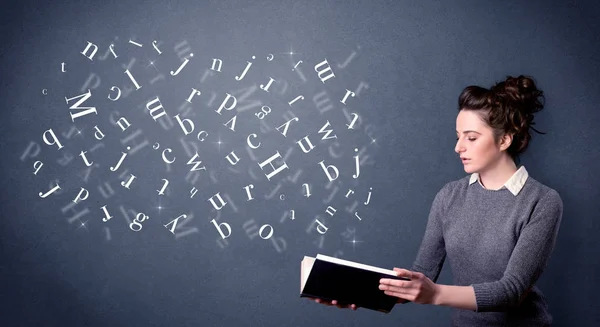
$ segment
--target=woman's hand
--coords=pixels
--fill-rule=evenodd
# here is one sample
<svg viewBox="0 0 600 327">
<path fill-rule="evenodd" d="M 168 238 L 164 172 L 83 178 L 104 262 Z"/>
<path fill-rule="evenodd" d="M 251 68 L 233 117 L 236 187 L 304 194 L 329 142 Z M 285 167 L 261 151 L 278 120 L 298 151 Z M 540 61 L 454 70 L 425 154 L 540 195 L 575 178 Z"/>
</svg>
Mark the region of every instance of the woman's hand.
<svg viewBox="0 0 600 327">
<path fill-rule="evenodd" d="M 353 310 L 357 310 L 358 306 L 354 304 L 341 304 L 336 300 L 329 301 L 324 299 L 316 298 L 309 297 L 309 299 L 314 300 L 315 302 L 323 304 L 329 306 L 335 306 L 339 308 L 349 308 Z"/>
<path fill-rule="evenodd" d="M 398 276 L 410 279 L 409 281 L 386 278 L 381 278 L 379 289 L 384 291 L 385 294 L 397 297 L 401 299 L 421 304 L 436 304 L 437 296 L 439 293 L 439 287 L 427 277 L 423 274 L 418 272 L 413 272 L 405 269 L 395 268 L 394 269 Z M 402 303 L 400 299 L 397 303 Z"/>
</svg>

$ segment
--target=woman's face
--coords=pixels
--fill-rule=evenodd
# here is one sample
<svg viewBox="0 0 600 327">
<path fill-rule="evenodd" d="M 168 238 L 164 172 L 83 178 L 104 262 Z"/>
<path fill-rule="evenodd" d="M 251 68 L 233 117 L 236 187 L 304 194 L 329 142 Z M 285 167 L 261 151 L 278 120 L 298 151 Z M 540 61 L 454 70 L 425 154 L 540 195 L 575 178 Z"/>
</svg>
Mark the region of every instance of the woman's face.
<svg viewBox="0 0 600 327">
<path fill-rule="evenodd" d="M 470 173 L 480 172 L 491 166 L 500 159 L 502 153 L 499 146 L 495 144 L 492 128 L 482 121 L 480 117 L 475 111 L 467 110 L 461 110 L 458 115 L 456 120 L 457 142 L 455 148 L 461 159 L 465 172 Z"/>
</svg>

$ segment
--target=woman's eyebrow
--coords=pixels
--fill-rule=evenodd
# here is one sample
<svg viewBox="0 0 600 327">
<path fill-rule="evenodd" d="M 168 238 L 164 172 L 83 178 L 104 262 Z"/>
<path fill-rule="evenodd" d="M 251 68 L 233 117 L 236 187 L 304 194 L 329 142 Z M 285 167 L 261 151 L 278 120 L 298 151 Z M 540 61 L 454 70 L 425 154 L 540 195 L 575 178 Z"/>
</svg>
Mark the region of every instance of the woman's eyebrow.
<svg viewBox="0 0 600 327">
<path fill-rule="evenodd" d="M 463 134 L 466 134 L 470 132 L 476 133 L 481 135 L 482 134 L 478 132 L 473 130 L 466 130 L 468 131 L 463 131 Z M 458 131 L 455 132 L 458 133 Z"/>
</svg>

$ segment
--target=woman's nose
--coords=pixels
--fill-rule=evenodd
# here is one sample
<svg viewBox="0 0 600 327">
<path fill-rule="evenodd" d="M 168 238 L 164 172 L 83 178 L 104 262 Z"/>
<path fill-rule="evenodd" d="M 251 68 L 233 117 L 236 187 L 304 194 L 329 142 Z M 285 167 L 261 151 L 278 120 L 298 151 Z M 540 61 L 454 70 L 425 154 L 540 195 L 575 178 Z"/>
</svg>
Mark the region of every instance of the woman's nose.
<svg viewBox="0 0 600 327">
<path fill-rule="evenodd" d="M 463 146 L 462 146 L 460 141 L 457 141 L 457 142 L 455 146 L 455 152 L 459 154 L 460 154 L 460 152 L 464 151 Z"/>
</svg>

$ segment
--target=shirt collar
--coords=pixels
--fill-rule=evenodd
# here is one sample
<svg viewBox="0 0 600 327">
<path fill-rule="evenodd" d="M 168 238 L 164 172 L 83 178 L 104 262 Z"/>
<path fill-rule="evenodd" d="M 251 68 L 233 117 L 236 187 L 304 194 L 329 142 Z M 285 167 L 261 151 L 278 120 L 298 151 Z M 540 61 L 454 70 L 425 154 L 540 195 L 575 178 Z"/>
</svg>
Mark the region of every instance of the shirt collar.
<svg viewBox="0 0 600 327">
<path fill-rule="evenodd" d="M 503 186 L 507 188 L 513 195 L 517 196 L 524 184 L 528 177 L 528 173 L 525 166 L 521 166 L 509 179 Z M 483 187 L 479 179 L 479 173 L 473 173 L 470 178 L 469 185 L 473 184 L 477 181 Z"/>
</svg>

